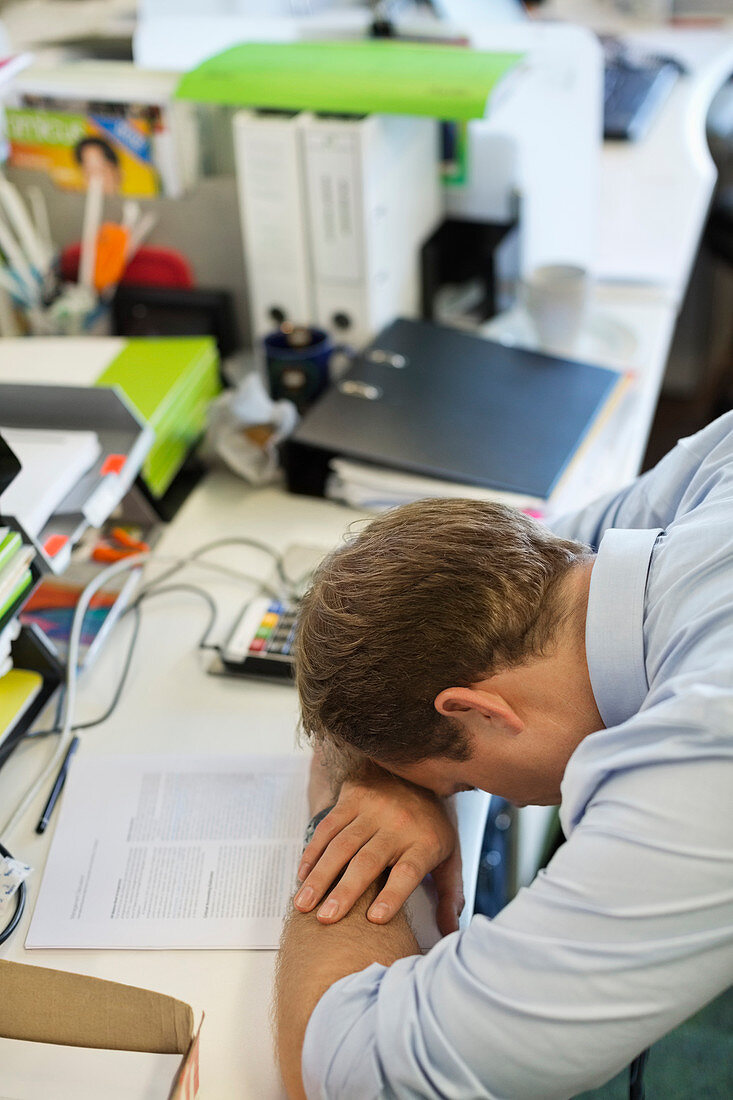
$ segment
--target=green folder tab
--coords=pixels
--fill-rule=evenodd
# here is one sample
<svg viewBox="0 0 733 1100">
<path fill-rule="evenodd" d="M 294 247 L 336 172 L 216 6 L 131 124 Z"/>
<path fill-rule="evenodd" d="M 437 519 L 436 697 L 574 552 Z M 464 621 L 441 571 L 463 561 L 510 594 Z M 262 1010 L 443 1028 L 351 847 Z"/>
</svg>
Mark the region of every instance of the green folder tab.
<svg viewBox="0 0 733 1100">
<path fill-rule="evenodd" d="M 178 98 L 231 105 L 290 110 L 307 109 L 322 112 L 421 115 L 442 119 L 461 120 L 484 117 L 489 99 L 498 83 L 516 66 L 522 55 L 517 53 L 477 51 L 462 47 L 382 40 L 362 40 L 347 42 L 244 43 L 211 57 L 181 79 L 175 94 Z"/>
<path fill-rule="evenodd" d="M 3 535 L 0 532 L 0 572 L 13 559 L 20 548 L 22 543 L 20 534 L 16 531 L 11 531 L 6 529 L 7 533 Z"/>
</svg>

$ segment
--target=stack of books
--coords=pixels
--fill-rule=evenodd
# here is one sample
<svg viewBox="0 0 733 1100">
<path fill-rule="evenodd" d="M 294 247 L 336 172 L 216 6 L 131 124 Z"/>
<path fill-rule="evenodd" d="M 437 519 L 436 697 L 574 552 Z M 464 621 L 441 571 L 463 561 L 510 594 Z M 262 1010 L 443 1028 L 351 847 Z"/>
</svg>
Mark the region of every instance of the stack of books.
<svg viewBox="0 0 733 1100">
<path fill-rule="evenodd" d="M 5 527 L 0 527 L 0 623 L 32 583 L 32 576 L 30 566 L 35 554 L 34 548 L 24 545 L 20 533 Z M 0 652 L 0 674 L 3 668 L 3 654 Z"/>
<path fill-rule="evenodd" d="M 19 720 L 32 704 L 42 687 L 43 678 L 39 672 L 14 668 L 11 646 L 19 634 L 19 624 L 13 616 L 25 592 L 31 588 L 33 578 L 30 566 L 35 553 L 33 548 L 23 544 L 20 533 L 7 527 L 0 527 L 0 747 L 16 726 Z"/>
</svg>

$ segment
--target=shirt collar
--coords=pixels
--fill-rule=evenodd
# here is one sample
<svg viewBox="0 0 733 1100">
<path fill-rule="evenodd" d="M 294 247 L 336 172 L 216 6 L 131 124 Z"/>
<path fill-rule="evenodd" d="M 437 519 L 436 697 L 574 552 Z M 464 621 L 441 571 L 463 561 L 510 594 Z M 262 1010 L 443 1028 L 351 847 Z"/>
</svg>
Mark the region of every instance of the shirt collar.
<svg viewBox="0 0 733 1100">
<path fill-rule="evenodd" d="M 607 728 L 624 722 L 639 710 L 648 692 L 643 635 L 644 597 L 652 550 L 661 529 L 628 530 L 610 529 L 604 534 L 592 569 L 586 624 L 586 652 L 591 685 L 598 709 Z"/>
</svg>

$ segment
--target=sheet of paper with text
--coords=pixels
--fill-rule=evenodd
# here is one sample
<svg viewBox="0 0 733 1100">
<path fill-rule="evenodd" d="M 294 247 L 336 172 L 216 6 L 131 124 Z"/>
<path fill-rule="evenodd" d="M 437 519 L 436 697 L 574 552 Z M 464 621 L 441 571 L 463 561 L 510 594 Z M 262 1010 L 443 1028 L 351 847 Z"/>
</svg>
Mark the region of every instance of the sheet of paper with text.
<svg viewBox="0 0 733 1100">
<path fill-rule="evenodd" d="M 307 756 L 242 756 L 80 755 L 70 772 L 49 857 L 26 942 L 27 948 L 276 948 L 293 889 L 307 814 Z"/>
</svg>

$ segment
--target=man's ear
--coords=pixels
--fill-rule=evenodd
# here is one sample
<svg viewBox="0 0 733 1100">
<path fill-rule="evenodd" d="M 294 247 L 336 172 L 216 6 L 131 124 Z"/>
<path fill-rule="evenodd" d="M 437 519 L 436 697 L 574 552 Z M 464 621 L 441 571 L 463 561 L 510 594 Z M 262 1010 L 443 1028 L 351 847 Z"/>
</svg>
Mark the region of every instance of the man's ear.
<svg viewBox="0 0 733 1100">
<path fill-rule="evenodd" d="M 439 713 L 445 716 L 466 721 L 472 724 L 478 719 L 481 725 L 488 724 L 496 730 L 514 734 L 520 733 L 524 727 L 523 721 L 501 695 L 480 687 L 449 687 L 441 691 L 435 699 L 434 706 Z"/>
</svg>

